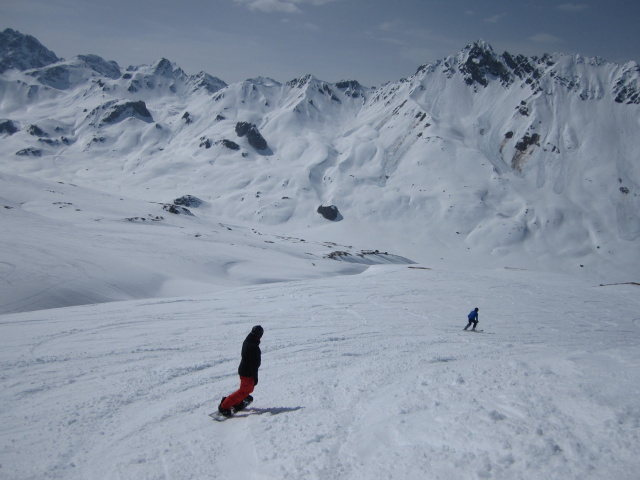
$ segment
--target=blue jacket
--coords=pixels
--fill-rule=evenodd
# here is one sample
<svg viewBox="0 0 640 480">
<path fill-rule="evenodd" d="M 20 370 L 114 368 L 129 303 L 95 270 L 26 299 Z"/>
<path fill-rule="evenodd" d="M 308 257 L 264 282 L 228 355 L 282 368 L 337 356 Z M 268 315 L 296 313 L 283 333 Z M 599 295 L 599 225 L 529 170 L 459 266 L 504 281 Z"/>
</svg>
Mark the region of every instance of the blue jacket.
<svg viewBox="0 0 640 480">
<path fill-rule="evenodd" d="M 477 312 L 474 310 L 470 312 L 468 316 L 469 320 L 477 320 L 478 318 L 478 312 Z"/>
</svg>

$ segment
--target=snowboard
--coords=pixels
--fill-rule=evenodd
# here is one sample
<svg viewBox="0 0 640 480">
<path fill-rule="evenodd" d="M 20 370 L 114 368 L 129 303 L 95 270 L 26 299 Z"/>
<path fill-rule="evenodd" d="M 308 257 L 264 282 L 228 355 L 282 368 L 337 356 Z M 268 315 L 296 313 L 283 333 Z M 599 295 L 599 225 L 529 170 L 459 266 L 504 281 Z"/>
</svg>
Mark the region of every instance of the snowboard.
<svg viewBox="0 0 640 480">
<path fill-rule="evenodd" d="M 470 332 L 479 333 L 484 331 L 483 329 L 469 330 L 464 330 L 463 328 L 463 331 Z"/>
<path fill-rule="evenodd" d="M 223 415 L 218 411 L 213 412 L 208 415 L 214 420 L 221 422 L 226 420 L 232 418 L 235 413 L 243 410 L 247 408 L 247 406 L 251 404 L 253 400 L 253 398 L 250 394 L 247 398 L 240 403 L 232 407 L 232 415 L 228 417 Z"/>
<path fill-rule="evenodd" d="M 216 411 L 209 414 L 209 416 L 214 420 L 220 422 L 222 422 L 229 419 L 233 417 L 233 415 L 230 417 L 223 416 L 220 412 Z"/>
</svg>

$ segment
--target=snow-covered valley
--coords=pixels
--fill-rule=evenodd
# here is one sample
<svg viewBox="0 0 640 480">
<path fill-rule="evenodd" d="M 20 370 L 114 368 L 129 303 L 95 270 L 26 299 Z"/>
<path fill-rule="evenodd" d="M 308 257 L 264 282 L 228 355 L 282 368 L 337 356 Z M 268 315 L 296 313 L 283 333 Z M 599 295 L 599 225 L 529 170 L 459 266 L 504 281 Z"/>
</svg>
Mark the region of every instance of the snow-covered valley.
<svg viewBox="0 0 640 480">
<path fill-rule="evenodd" d="M 27 179 L 17 176 L 0 174 L 0 217 L 4 225 L 11 225 L 0 236 L 0 274 L 3 284 L 0 294 L 0 312 L 7 313 L 140 298 L 167 297 L 229 289 L 237 286 L 360 273 L 374 263 L 412 263 L 409 259 L 385 252 L 363 251 L 353 247 L 266 233 L 240 224 L 215 221 L 200 212 L 208 210 L 204 204 L 189 215 L 187 207 L 136 200 L 83 188 L 76 185 Z M 328 258 L 334 251 L 349 254 L 338 261 Z"/>
</svg>

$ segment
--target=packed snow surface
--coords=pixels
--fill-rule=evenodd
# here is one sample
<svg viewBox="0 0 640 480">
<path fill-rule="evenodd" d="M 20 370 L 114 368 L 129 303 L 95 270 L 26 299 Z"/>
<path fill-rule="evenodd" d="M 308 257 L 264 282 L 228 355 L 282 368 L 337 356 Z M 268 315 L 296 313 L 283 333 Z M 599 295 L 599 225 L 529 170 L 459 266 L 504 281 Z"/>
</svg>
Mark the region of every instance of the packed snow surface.
<svg viewBox="0 0 640 480">
<path fill-rule="evenodd" d="M 504 269 L 464 272 L 417 265 L 374 266 L 359 275 L 241 287 L 229 291 L 173 299 L 118 302 L 0 316 L 2 378 L 0 392 L 0 474 L 6 479 L 248 479 L 542 479 L 636 479 L 640 466 L 637 450 L 640 440 L 640 305 L 637 285 L 597 285 L 568 276 Z M 223 396 L 236 389 L 241 342 L 255 323 L 266 328 L 262 341 L 263 362 L 252 406 L 220 424 L 209 418 Z M 463 332 L 467 312 L 478 306 L 482 333 Z"/>
</svg>

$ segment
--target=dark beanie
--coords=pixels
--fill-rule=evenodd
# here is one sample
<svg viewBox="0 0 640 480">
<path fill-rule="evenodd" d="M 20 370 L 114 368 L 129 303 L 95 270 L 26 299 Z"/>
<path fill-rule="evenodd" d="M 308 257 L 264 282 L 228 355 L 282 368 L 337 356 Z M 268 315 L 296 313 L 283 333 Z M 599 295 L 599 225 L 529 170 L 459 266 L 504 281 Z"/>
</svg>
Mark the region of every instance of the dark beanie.
<svg viewBox="0 0 640 480">
<path fill-rule="evenodd" d="M 257 325 L 252 328 L 251 333 L 255 335 L 260 338 L 263 336 L 264 330 L 260 325 Z"/>
</svg>

